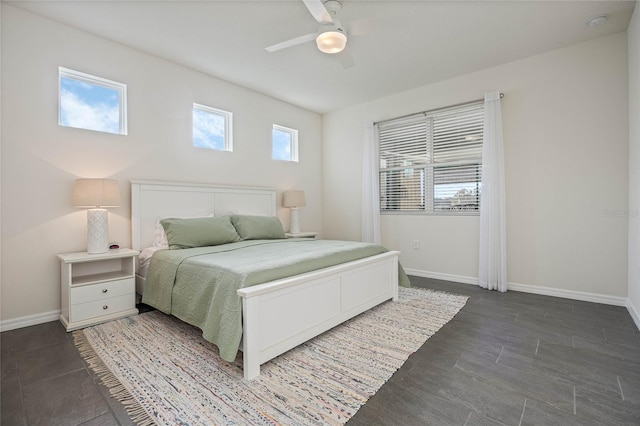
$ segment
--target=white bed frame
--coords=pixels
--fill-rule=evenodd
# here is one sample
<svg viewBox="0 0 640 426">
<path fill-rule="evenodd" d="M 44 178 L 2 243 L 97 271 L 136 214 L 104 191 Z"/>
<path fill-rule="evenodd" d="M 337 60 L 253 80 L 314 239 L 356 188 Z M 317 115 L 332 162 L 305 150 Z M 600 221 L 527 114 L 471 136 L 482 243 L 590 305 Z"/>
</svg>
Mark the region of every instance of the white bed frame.
<svg viewBox="0 0 640 426">
<path fill-rule="evenodd" d="M 260 375 L 260 365 L 292 348 L 389 299 L 398 300 L 398 252 L 391 251 L 382 254 L 299 275 L 237 290 L 242 299 L 243 315 L 243 336 L 242 343 L 244 376 L 248 381 Z M 273 189 L 226 186 L 203 184 L 145 181 L 131 181 L 132 210 L 132 246 L 136 251 L 152 245 L 156 222 L 159 217 L 203 215 L 209 213 L 219 216 L 233 213 L 246 214 L 276 215 L 277 191 Z M 141 294 L 144 290 L 144 278 L 137 276 L 136 291 Z"/>
</svg>

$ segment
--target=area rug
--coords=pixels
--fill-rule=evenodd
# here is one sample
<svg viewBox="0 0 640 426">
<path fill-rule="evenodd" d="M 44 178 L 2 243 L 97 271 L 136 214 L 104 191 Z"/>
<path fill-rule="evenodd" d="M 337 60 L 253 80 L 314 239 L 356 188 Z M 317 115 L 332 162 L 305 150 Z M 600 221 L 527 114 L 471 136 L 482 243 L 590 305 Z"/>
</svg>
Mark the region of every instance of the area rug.
<svg viewBox="0 0 640 426">
<path fill-rule="evenodd" d="M 250 382 L 243 379 L 241 352 L 233 364 L 219 358 L 216 347 L 203 339 L 198 329 L 157 311 L 106 323 L 74 332 L 74 339 L 83 357 L 116 399 L 122 402 L 135 424 L 144 425 L 343 425 L 382 386 L 425 341 L 456 315 L 466 302 L 467 297 L 415 288 L 400 288 L 399 301 L 384 303 L 340 325 L 262 365 L 260 376 Z"/>
</svg>

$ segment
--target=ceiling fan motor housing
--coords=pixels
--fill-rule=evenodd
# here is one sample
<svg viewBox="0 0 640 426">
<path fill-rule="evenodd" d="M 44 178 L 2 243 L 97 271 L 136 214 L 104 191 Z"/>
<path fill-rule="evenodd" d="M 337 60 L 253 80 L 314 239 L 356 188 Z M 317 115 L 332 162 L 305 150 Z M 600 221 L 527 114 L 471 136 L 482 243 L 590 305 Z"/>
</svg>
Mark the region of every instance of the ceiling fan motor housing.
<svg viewBox="0 0 640 426">
<path fill-rule="evenodd" d="M 340 1 L 336 0 L 328 0 L 323 3 L 323 4 L 332 17 L 335 17 L 337 14 L 341 9 L 342 5 Z"/>
</svg>

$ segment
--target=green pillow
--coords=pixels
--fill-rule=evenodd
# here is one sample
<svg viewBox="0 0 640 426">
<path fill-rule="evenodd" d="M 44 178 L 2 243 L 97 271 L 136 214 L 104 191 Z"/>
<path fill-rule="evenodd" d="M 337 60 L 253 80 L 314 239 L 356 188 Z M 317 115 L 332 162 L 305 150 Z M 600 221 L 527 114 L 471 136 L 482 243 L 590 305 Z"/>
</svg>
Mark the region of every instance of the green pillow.
<svg viewBox="0 0 640 426">
<path fill-rule="evenodd" d="M 206 246 L 214 246 L 238 241 L 240 239 L 228 216 L 223 217 L 181 218 L 172 218 L 162 219 L 161 223 L 165 231 L 170 249 L 181 249 Z"/>
<path fill-rule="evenodd" d="M 277 217 L 240 215 L 232 215 L 231 220 L 237 232 L 242 240 L 269 239 L 282 239 L 286 238 L 284 230 L 280 221 Z"/>
</svg>

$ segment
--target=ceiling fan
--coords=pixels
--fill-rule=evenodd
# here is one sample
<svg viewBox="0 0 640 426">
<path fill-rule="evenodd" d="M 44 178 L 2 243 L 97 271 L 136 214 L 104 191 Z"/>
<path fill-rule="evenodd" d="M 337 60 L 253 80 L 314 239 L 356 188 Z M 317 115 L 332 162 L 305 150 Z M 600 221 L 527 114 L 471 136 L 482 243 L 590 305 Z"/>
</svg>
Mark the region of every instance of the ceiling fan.
<svg viewBox="0 0 640 426">
<path fill-rule="evenodd" d="M 273 52 L 315 40 L 318 48 L 321 52 L 334 55 L 338 58 L 344 67 L 347 68 L 354 65 L 352 57 L 347 46 L 348 37 L 345 28 L 339 20 L 338 15 L 342 7 L 341 1 L 335 0 L 302 0 L 311 14 L 320 26 L 318 31 L 275 44 L 266 48 L 267 52 Z M 354 21 L 351 26 L 358 23 Z"/>
</svg>

